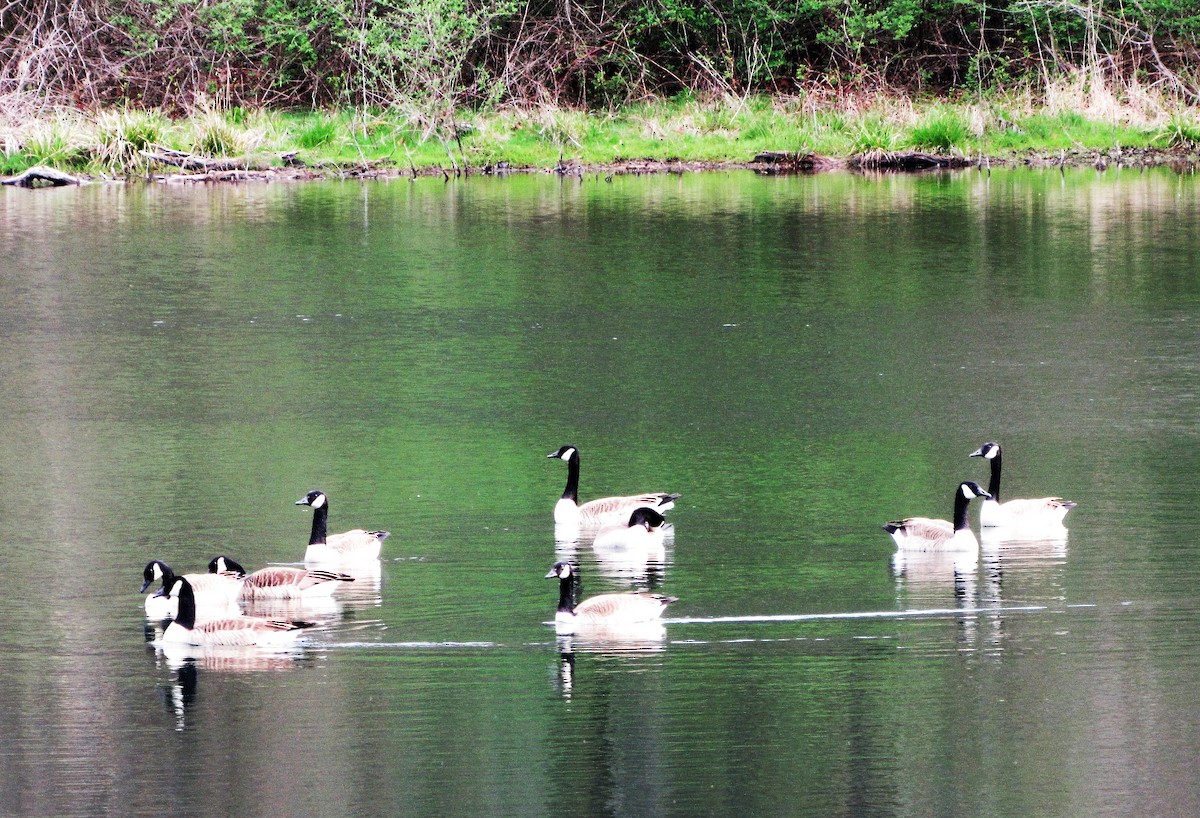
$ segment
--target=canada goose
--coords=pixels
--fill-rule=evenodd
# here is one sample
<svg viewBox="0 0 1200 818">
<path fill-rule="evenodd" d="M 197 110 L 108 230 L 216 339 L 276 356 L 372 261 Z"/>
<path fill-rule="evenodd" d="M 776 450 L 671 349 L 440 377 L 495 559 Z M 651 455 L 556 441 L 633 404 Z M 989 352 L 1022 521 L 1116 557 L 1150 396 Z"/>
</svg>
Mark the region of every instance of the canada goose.
<svg viewBox="0 0 1200 818">
<path fill-rule="evenodd" d="M 305 555 L 305 562 L 333 562 L 366 561 L 379 559 L 382 541 L 391 535 L 388 531 L 366 531 L 362 529 L 355 529 L 338 534 L 327 534 L 327 523 L 329 508 L 328 497 L 322 491 L 313 490 L 294 504 L 311 506 L 314 511 L 309 543 Z"/>
<path fill-rule="evenodd" d="M 568 476 L 564 492 L 554 508 L 555 522 L 559 524 L 576 524 L 586 526 L 596 526 L 608 523 L 623 523 L 634 509 L 643 505 L 662 513 L 673 507 L 680 494 L 650 493 L 644 495 L 602 498 L 579 504 L 578 497 L 580 462 L 579 450 L 573 446 L 566 445 L 547 455 L 547 459 L 560 459 L 568 463 Z"/>
<path fill-rule="evenodd" d="M 1035 499 L 1016 499 L 1000 502 L 1001 458 L 1001 446 L 995 441 L 986 443 L 968 456 L 973 457 L 982 457 L 990 462 L 990 477 L 988 490 L 992 497 L 982 503 L 980 513 L 981 527 L 1007 527 L 1023 529 L 1047 529 L 1052 532 L 1063 528 L 1063 521 L 1067 512 L 1077 504 L 1057 497 L 1047 497 Z"/>
<path fill-rule="evenodd" d="M 240 564 L 222 555 L 214 558 L 208 565 L 210 573 L 219 573 L 231 571 L 240 576 L 240 600 L 245 601 L 313 598 L 331 594 L 337 589 L 339 582 L 351 582 L 355 579 L 348 574 L 322 570 L 283 566 L 269 566 L 248 574 Z"/>
<path fill-rule="evenodd" d="M 665 533 L 671 529 L 664 516 L 653 509 L 642 506 L 634 509 L 625 522 L 605 526 L 599 530 L 592 544 L 596 550 L 662 550 Z"/>
<path fill-rule="evenodd" d="M 255 617 L 239 616 L 196 623 L 196 605 L 192 585 L 186 577 L 179 576 L 174 578 L 169 594 L 177 602 L 178 614 L 164 632 L 162 639 L 165 643 L 186 644 L 200 646 L 283 646 L 294 645 L 303 634 L 302 629 L 309 624 L 276 621 Z"/>
<path fill-rule="evenodd" d="M 970 499 L 977 497 L 987 498 L 991 495 L 973 481 L 963 481 L 955 490 L 953 524 L 941 519 L 914 517 L 887 523 L 882 528 L 892 536 L 899 548 L 909 550 L 932 551 L 948 551 L 978 549 L 978 541 L 967 522 L 967 510 Z"/>
<path fill-rule="evenodd" d="M 211 573 L 193 573 L 185 575 L 192 587 L 197 608 L 203 618 L 238 613 L 237 604 L 242 583 L 230 575 Z M 146 615 L 156 620 L 175 618 L 178 602 L 168 595 L 172 582 L 177 576 L 169 565 L 160 560 L 152 560 L 145 566 L 143 574 L 144 580 L 140 593 L 144 593 L 155 581 L 162 580 L 160 592 L 146 596 L 144 604 Z"/>
<path fill-rule="evenodd" d="M 545 578 L 558 578 L 560 586 L 559 601 L 555 619 L 556 624 L 560 629 L 584 626 L 611 626 L 634 625 L 659 619 L 668 604 L 677 600 L 677 598 L 639 593 L 608 593 L 591 597 L 576 605 L 574 599 L 578 581 L 578 571 L 567 562 L 560 561 L 553 565 Z"/>
</svg>

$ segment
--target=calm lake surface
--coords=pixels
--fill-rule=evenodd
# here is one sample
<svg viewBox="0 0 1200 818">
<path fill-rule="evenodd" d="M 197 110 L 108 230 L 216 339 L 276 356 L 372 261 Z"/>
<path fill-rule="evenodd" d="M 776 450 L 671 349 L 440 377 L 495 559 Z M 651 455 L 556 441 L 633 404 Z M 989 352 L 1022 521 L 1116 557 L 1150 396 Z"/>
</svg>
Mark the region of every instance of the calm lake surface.
<svg viewBox="0 0 1200 818">
<path fill-rule="evenodd" d="M 1200 180 L 1168 171 L 1018 171 L 907 176 L 762 177 L 746 174 L 436 180 L 199 187 L 141 186 L 0 192 L 0 477 L 4 565 L 0 575 L 0 815 L 446 815 L 1179 816 L 1200 814 L 1200 421 Z M 250 568 L 302 560 L 312 513 L 292 503 L 315 487 L 331 496 L 330 529 L 388 528 L 380 570 L 305 617 L 319 623 L 298 655 L 233 652 L 181 658 L 157 647 L 137 589 L 152 557 L 189 572 L 226 553 Z M 1066 541 L 985 543 L 977 559 L 898 559 L 881 523 L 908 515 L 948 517 L 958 480 L 987 480 L 986 464 L 967 455 L 989 439 L 1005 445 L 1005 495 L 1074 499 Z M 567 467 L 545 456 L 567 442 L 582 451 L 582 498 L 656 490 L 681 492 L 666 562 L 652 569 L 600 560 L 587 542 L 556 541 L 552 513 Z M 559 638 L 551 627 L 557 587 L 543 575 L 563 557 L 580 563 L 585 594 L 647 586 L 676 597 L 660 639 Z"/>
</svg>

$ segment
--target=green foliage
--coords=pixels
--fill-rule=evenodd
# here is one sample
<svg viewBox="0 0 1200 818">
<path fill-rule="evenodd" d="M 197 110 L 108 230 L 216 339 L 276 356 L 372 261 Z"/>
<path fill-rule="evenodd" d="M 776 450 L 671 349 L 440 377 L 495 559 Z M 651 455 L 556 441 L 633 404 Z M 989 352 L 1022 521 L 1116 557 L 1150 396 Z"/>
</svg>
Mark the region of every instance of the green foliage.
<svg viewBox="0 0 1200 818">
<path fill-rule="evenodd" d="M 250 150 L 261 138 L 255 131 L 239 126 L 236 121 L 231 121 L 222 112 L 213 110 L 201 110 L 192 117 L 193 132 L 192 141 L 192 150 L 205 156 L 235 158 Z"/>
<path fill-rule="evenodd" d="M 74 132 L 70 124 L 59 122 L 41 124 L 25 134 L 20 150 L 30 161 L 31 165 L 46 165 L 62 167 L 77 166 L 83 164 L 86 158 L 84 152 L 80 147 L 80 141 L 73 136 Z"/>
<path fill-rule="evenodd" d="M 141 152 L 163 143 L 168 126 L 161 116 L 153 113 L 129 110 L 117 110 L 103 113 L 97 117 L 94 136 L 90 150 L 92 161 L 113 171 L 128 173 L 139 171 L 146 166 L 147 161 Z"/>
<path fill-rule="evenodd" d="M 988 94 L 1017 85 L 1036 87 L 1081 70 L 1119 89 L 1124 82 L 1175 89 L 1197 86 L 1195 55 L 1200 52 L 1200 5 L 1192 0 L 1139 0 L 1134 3 L 1004 0 L 538 0 L 79 0 L 71 3 L 17 3 L 7 10 L 0 36 L 10 74 L 36 68 L 39 76 L 0 75 L 0 79 L 61 102 L 80 99 L 188 110 L 203 93 L 226 107 L 275 105 L 401 109 L 418 123 L 424 137 L 451 141 L 460 112 L 469 107 L 508 104 L 613 108 L 644 97 L 686 94 L 751 99 L 756 94 L 835 89 L 841 94 L 890 87 L 923 92 Z M 39 50 L 46 41 L 78 44 L 70 59 L 46 60 Z M 718 133 L 730 130 L 729 112 L 718 112 L 700 128 Z"/>
<path fill-rule="evenodd" d="M 339 124 L 329 117 L 322 117 L 303 128 L 297 135 L 296 142 L 302 149 L 311 150 L 326 146 L 334 142 L 339 136 L 341 130 Z"/>
<path fill-rule="evenodd" d="M 910 143 L 914 148 L 941 151 L 948 151 L 964 146 L 970 134 L 968 123 L 962 115 L 955 112 L 944 110 L 935 110 L 910 130 L 908 137 Z"/>
<path fill-rule="evenodd" d="M 24 153 L 19 151 L 11 154 L 0 154 L 0 175 L 8 176 L 17 174 L 31 167 L 37 163 Z"/>
<path fill-rule="evenodd" d="M 850 148 L 852 153 L 859 154 L 881 151 L 888 152 L 896 150 L 899 145 L 899 137 L 894 127 L 881 116 L 876 114 L 869 114 L 859 121 L 852 130 L 852 138 Z"/>
<path fill-rule="evenodd" d="M 1200 147 L 1200 124 L 1194 116 L 1177 112 L 1170 119 L 1163 128 L 1154 135 L 1153 142 L 1158 145 L 1170 149 L 1195 149 Z"/>
</svg>

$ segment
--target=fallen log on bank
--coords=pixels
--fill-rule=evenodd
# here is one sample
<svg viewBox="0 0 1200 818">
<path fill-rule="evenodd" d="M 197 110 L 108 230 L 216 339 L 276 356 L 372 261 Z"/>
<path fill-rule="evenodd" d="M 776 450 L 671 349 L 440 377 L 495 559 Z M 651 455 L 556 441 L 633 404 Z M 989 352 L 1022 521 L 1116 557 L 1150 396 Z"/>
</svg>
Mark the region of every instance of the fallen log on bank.
<svg viewBox="0 0 1200 818">
<path fill-rule="evenodd" d="M 844 162 L 810 153 L 779 151 L 762 151 L 753 158 L 750 164 L 761 173 L 782 173 L 813 172 L 831 169 L 844 166 Z"/>
<path fill-rule="evenodd" d="M 31 188 L 42 187 L 53 187 L 82 184 L 80 179 L 52 168 L 41 166 L 34 166 L 15 176 L 1 180 L 3 185 Z"/>
<path fill-rule="evenodd" d="M 151 161 L 180 168 L 184 170 L 207 173 L 212 172 L 242 171 L 250 169 L 251 163 L 249 157 L 213 159 L 167 148 L 159 148 L 152 150 L 140 150 L 140 154 Z"/>
<path fill-rule="evenodd" d="M 847 166 L 853 169 L 917 171 L 935 168 L 960 168 L 970 166 L 971 160 L 960 156 L 941 156 L 916 152 L 903 152 L 874 151 L 852 157 L 847 162 Z"/>
</svg>

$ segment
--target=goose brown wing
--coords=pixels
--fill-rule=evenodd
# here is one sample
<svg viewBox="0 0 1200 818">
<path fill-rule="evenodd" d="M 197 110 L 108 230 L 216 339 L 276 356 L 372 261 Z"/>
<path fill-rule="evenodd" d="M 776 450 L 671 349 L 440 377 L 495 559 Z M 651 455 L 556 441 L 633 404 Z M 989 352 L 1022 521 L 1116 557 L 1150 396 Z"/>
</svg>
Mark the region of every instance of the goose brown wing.
<svg viewBox="0 0 1200 818">
<path fill-rule="evenodd" d="M 945 520 L 918 517 L 914 517 L 890 523 L 888 524 L 902 530 L 907 538 L 926 540 L 932 542 L 948 539 L 954 535 L 953 525 Z"/>
<path fill-rule="evenodd" d="M 1047 515 L 1065 514 L 1067 510 L 1074 507 L 1076 503 L 1056 497 L 1046 497 L 1034 499 L 1013 499 L 1000 504 L 1000 509 L 1008 516 L 1015 519 L 1035 518 Z"/>
<path fill-rule="evenodd" d="M 246 576 L 244 580 L 246 585 L 258 588 L 277 588 L 289 586 L 299 587 L 305 580 L 309 572 L 303 569 L 281 566 L 271 566 L 256 571 Z"/>
<path fill-rule="evenodd" d="M 654 619 L 660 616 L 668 603 L 675 600 L 671 598 L 650 595 L 629 593 L 630 594 L 603 594 L 586 599 L 575 608 L 575 616 L 587 619 L 637 621 Z"/>
<path fill-rule="evenodd" d="M 664 493 L 652 493 L 641 495 L 600 498 L 579 505 L 579 513 L 581 517 L 597 519 L 613 516 L 628 515 L 636 508 L 644 506 L 660 510 L 664 510 L 670 507 L 678 496 Z"/>
<path fill-rule="evenodd" d="M 368 531 L 361 529 L 356 529 L 326 537 L 326 542 L 327 547 L 340 553 L 351 553 L 360 549 L 374 548 L 391 534 L 387 531 Z"/>
<path fill-rule="evenodd" d="M 301 630 L 301 626 L 292 623 L 252 617 L 239 617 L 199 623 L 193 630 L 198 642 L 209 645 L 248 646 L 279 638 L 282 633 Z"/>
</svg>

